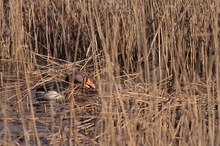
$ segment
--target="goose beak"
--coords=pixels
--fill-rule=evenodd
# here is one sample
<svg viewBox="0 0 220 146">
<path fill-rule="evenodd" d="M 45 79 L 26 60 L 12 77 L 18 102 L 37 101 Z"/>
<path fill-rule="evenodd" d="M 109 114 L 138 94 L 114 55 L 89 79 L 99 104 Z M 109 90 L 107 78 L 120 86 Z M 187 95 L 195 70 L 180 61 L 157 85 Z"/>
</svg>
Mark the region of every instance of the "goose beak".
<svg viewBox="0 0 220 146">
<path fill-rule="evenodd" d="M 95 89 L 95 86 L 89 78 L 88 79 L 85 83 L 85 85 L 88 89 L 89 88 L 91 87 Z"/>
</svg>

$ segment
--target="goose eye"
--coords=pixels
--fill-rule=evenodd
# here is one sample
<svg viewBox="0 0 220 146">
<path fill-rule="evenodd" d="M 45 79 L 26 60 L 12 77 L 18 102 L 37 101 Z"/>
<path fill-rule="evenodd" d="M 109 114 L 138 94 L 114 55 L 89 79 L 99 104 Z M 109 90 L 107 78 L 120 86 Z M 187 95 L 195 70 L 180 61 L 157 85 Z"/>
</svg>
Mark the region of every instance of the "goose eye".
<svg viewBox="0 0 220 146">
<path fill-rule="evenodd" d="M 87 80 L 86 76 L 83 76 L 83 82 L 84 84 L 88 81 Z"/>
</svg>

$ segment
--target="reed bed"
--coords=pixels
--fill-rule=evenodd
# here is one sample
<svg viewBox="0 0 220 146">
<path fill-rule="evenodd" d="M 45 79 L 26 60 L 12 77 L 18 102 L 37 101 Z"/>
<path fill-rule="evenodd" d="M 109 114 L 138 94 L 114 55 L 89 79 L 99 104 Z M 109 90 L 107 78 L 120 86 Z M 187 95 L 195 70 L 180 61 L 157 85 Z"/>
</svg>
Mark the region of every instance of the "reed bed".
<svg viewBox="0 0 220 146">
<path fill-rule="evenodd" d="M 91 1 L 83 0 L 72 1 L 68 0 L 59 1 L 41 0 L 2 0 L 0 4 L 0 26 L 1 30 L 0 41 L 0 145 L 112 145 L 156 145 L 220 145 L 220 110 L 218 106 L 220 102 L 219 69 L 219 51 L 220 5 L 219 1 L 186 0 L 178 1 L 169 0 L 165 1 L 125 0 L 95 0 Z M 98 103 L 89 102 L 82 107 L 77 98 L 91 98 L 89 94 L 77 96 L 72 90 L 68 90 L 68 102 L 56 102 L 40 103 L 33 97 L 33 90 L 38 86 L 52 80 L 60 80 L 73 70 L 82 70 L 88 73 L 96 84 L 98 94 L 92 95 L 97 99 Z"/>
</svg>

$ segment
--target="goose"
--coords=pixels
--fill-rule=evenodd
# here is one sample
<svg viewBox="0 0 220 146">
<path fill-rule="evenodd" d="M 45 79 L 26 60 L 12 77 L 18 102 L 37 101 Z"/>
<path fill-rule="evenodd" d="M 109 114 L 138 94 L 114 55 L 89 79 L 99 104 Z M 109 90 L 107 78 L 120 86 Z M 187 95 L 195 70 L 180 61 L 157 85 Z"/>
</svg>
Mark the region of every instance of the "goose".
<svg viewBox="0 0 220 146">
<path fill-rule="evenodd" d="M 64 98 L 64 96 L 60 94 L 60 93 L 64 91 L 69 87 L 70 83 L 79 84 L 83 84 L 83 87 L 86 88 L 91 88 L 95 89 L 96 88 L 94 84 L 85 72 L 80 71 L 76 71 L 71 75 L 66 76 L 65 81 L 66 82 L 62 81 L 56 82 L 55 81 L 47 83 L 46 83 L 43 85 L 36 87 L 36 99 L 39 100 L 59 100 Z"/>
</svg>

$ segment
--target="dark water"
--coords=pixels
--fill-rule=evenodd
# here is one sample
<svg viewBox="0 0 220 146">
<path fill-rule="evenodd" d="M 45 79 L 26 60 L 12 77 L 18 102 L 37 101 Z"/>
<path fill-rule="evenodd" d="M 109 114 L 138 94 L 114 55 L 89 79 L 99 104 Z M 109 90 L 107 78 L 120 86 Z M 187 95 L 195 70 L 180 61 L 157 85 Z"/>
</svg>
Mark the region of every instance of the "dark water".
<svg viewBox="0 0 220 146">
<path fill-rule="evenodd" d="M 10 99 L 1 103 L 0 112 L 0 145 L 29 145 L 38 145 L 38 141 L 42 145 L 96 145 L 95 132 L 95 127 L 100 111 L 101 106 L 96 102 L 91 102 L 98 97 L 85 96 L 81 96 L 73 99 L 68 100 L 67 102 L 49 101 L 37 101 L 34 94 L 31 95 L 32 103 L 27 95 L 26 97 L 22 96 L 20 100 L 17 95 Z M 12 96 L 6 95 L 10 98 Z M 89 102 L 84 102 L 89 100 Z"/>
</svg>

